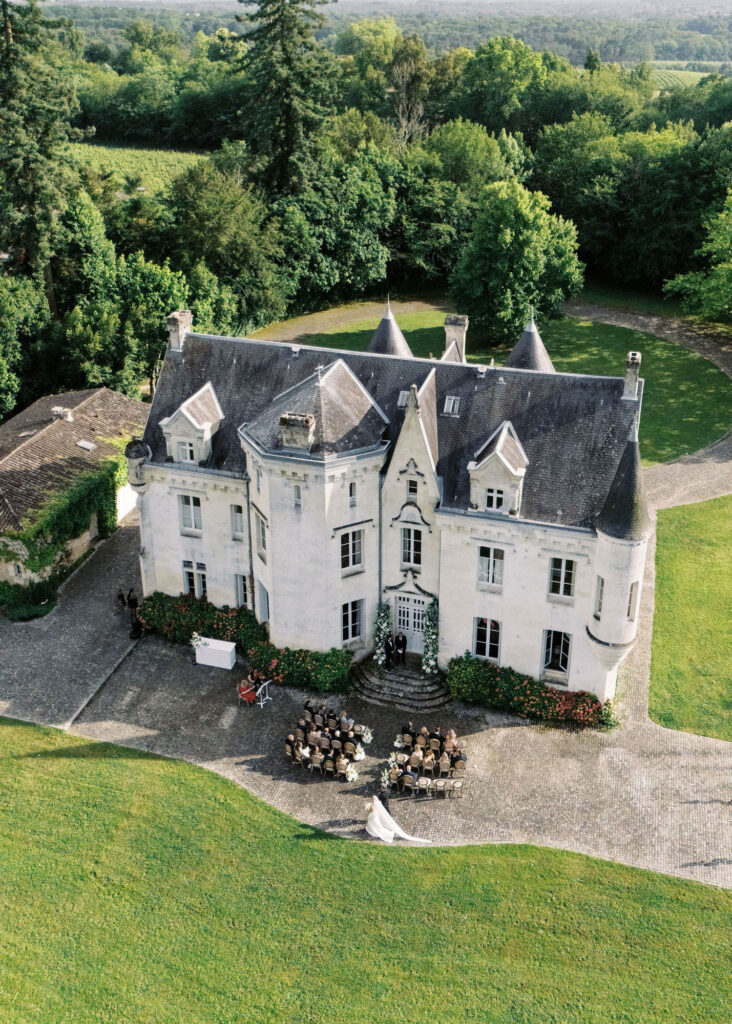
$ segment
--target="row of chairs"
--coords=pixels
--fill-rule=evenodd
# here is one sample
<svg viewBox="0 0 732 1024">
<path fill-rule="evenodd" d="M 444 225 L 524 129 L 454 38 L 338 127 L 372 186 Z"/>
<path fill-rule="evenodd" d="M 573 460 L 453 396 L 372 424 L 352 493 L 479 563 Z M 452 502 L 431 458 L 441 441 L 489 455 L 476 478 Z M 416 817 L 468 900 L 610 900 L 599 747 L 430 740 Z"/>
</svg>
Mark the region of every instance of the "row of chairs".
<svg viewBox="0 0 732 1024">
<path fill-rule="evenodd" d="M 332 729 L 340 728 L 340 720 L 333 714 L 328 714 L 325 718 L 318 714 L 311 713 L 308 709 L 304 709 L 303 713 L 303 717 L 307 722 L 311 722 L 321 729 L 325 727 Z M 363 727 L 354 725 L 354 732 L 358 729 L 359 733 Z"/>
<path fill-rule="evenodd" d="M 347 766 L 341 763 L 339 767 L 338 762 L 321 754 L 314 754 L 309 758 L 302 758 L 299 748 L 293 748 L 285 744 L 285 755 L 293 767 L 304 769 L 307 765 L 311 771 L 319 771 L 321 775 L 329 775 L 336 778 L 341 777 L 346 777 Z"/>
<path fill-rule="evenodd" d="M 459 760 L 453 764 L 448 756 L 444 755 L 438 760 L 426 765 L 424 760 L 413 754 L 408 757 L 402 754 L 397 754 L 396 762 L 402 768 L 407 765 L 418 770 L 421 775 L 431 774 L 431 778 L 451 778 L 464 775 L 466 768 L 466 762 Z"/>
<path fill-rule="evenodd" d="M 413 749 L 420 748 L 424 750 L 428 747 L 433 750 L 438 758 L 442 750 L 443 743 L 439 739 L 435 738 L 429 739 L 421 734 L 417 735 L 413 743 L 411 733 L 402 733 L 402 744 L 411 752 Z"/>
<path fill-rule="evenodd" d="M 423 776 L 416 781 L 409 776 L 404 776 L 397 778 L 390 772 L 389 783 L 393 791 L 404 793 L 410 792 L 414 798 L 419 792 L 430 797 L 438 795 L 462 798 L 463 786 L 463 779 L 445 779 L 439 778 L 432 781 Z"/>
<path fill-rule="evenodd" d="M 345 753 L 349 754 L 349 748 L 351 748 L 350 757 L 355 753 L 355 745 L 352 741 L 348 740 L 344 742 L 338 739 L 332 739 L 323 735 L 318 742 L 321 750 L 332 750 L 338 753 L 342 748 Z M 297 728 L 294 731 L 295 738 L 301 740 L 304 744 L 306 741 L 306 735 L 301 729 Z"/>
</svg>

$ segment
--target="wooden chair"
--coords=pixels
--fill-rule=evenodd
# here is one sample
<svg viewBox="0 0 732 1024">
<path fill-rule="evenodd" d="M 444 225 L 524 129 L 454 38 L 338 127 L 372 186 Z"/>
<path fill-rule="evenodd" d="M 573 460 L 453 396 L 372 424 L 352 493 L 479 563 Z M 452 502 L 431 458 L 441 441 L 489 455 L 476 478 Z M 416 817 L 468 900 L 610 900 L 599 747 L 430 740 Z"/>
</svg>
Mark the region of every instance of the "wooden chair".
<svg viewBox="0 0 732 1024">
<path fill-rule="evenodd" d="M 389 782 L 392 789 L 401 790 L 401 776 L 396 772 L 389 772 Z"/>
<path fill-rule="evenodd" d="M 356 724 L 353 727 L 353 731 L 357 741 L 361 741 L 363 730 L 363 726 Z"/>
<path fill-rule="evenodd" d="M 307 723 L 308 722 L 313 722 L 314 720 L 312 713 L 307 709 L 305 709 L 303 713 L 303 716 Z"/>
<path fill-rule="evenodd" d="M 430 747 L 435 753 L 437 759 L 439 759 L 441 751 L 441 744 L 439 739 L 433 738 L 429 742 Z"/>
<path fill-rule="evenodd" d="M 331 776 L 335 777 L 335 764 L 333 760 L 329 758 L 325 758 L 323 765 L 323 768 L 326 774 L 330 774 Z"/>
<path fill-rule="evenodd" d="M 409 758 L 409 765 L 416 768 L 420 770 L 422 766 L 422 759 L 414 752 Z"/>
<path fill-rule="evenodd" d="M 347 770 L 347 764 L 340 760 L 336 765 L 336 777 L 340 778 L 341 777 L 345 778 Z"/>
<path fill-rule="evenodd" d="M 333 739 L 330 744 L 332 750 L 337 752 L 341 750 L 342 746 L 341 741 L 337 739 Z"/>
<path fill-rule="evenodd" d="M 430 784 L 428 779 L 423 776 L 418 781 L 418 791 L 422 793 L 427 796 L 431 796 L 430 788 Z"/>
<path fill-rule="evenodd" d="M 439 778 L 434 781 L 434 787 L 435 795 L 439 795 L 442 794 L 444 800 L 446 793 L 446 784 L 445 779 Z"/>
<path fill-rule="evenodd" d="M 396 754 L 396 763 L 401 767 L 405 765 L 409 757 L 405 754 L 400 752 Z"/>
<path fill-rule="evenodd" d="M 464 776 L 466 769 L 466 762 L 458 759 L 452 767 L 452 777 L 455 778 L 460 776 Z"/>
<path fill-rule="evenodd" d="M 407 733 L 402 733 L 402 740 L 405 746 L 411 751 L 413 747 L 413 743 L 412 739 L 411 734 Z"/>
<path fill-rule="evenodd" d="M 464 786 L 463 780 L 457 779 L 452 780 L 452 785 L 451 789 L 453 798 L 455 796 L 462 798 L 463 784 Z"/>
<path fill-rule="evenodd" d="M 338 729 L 338 722 L 336 718 L 330 715 L 328 715 L 327 722 L 328 728 L 333 729 Z"/>
<path fill-rule="evenodd" d="M 304 766 L 303 760 L 299 749 L 295 748 L 293 752 L 293 761 L 294 765 L 303 768 Z"/>
<path fill-rule="evenodd" d="M 353 757 L 356 752 L 356 748 L 353 742 L 349 741 L 346 741 L 343 747 L 344 753 L 349 757 Z"/>
<path fill-rule="evenodd" d="M 404 775 L 401 780 L 402 788 L 402 792 L 407 790 L 411 790 L 413 796 L 416 796 L 417 787 L 413 779 L 408 775 Z"/>
<path fill-rule="evenodd" d="M 286 757 L 292 766 L 293 760 L 293 749 L 289 744 L 285 744 L 284 752 Z"/>
<path fill-rule="evenodd" d="M 416 737 L 415 746 L 418 747 L 425 748 L 427 745 L 427 738 L 420 734 Z"/>
<path fill-rule="evenodd" d="M 434 780 L 436 770 L 439 771 L 439 763 L 433 759 L 432 761 L 423 761 L 422 766 L 422 772 L 425 776 L 429 773 Z"/>
<path fill-rule="evenodd" d="M 440 777 L 443 778 L 449 778 L 451 773 L 451 765 L 450 758 L 444 755 L 439 761 Z"/>
<path fill-rule="evenodd" d="M 297 726 L 295 729 L 295 738 L 300 740 L 304 742 L 305 740 L 305 732 Z"/>
<path fill-rule="evenodd" d="M 321 754 L 315 754 L 311 756 L 310 767 L 312 772 L 316 770 L 320 772 L 321 776 L 323 775 L 323 768 L 324 756 Z"/>
<path fill-rule="evenodd" d="M 319 714 L 315 714 L 314 719 L 315 723 L 319 729 L 322 729 L 324 725 L 324 720 Z"/>
<path fill-rule="evenodd" d="M 331 745 L 331 741 L 329 737 L 325 735 L 321 736 L 319 746 L 320 744 L 321 749 L 326 750 L 330 749 Z"/>
</svg>

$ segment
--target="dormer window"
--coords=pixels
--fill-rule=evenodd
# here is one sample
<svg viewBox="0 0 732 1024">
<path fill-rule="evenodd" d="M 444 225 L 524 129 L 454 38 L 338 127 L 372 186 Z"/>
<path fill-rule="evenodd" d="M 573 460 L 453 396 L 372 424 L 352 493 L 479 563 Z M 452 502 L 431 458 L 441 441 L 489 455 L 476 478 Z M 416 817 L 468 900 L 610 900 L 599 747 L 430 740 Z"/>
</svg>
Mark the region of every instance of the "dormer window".
<svg viewBox="0 0 732 1024">
<path fill-rule="evenodd" d="M 406 390 L 400 390 L 397 403 L 397 407 L 401 409 L 406 407 L 409 392 Z"/>
<path fill-rule="evenodd" d="M 178 461 L 183 462 L 195 462 L 195 451 L 193 442 L 185 441 L 178 441 L 177 447 L 178 453 Z"/>
<path fill-rule="evenodd" d="M 502 510 L 504 503 L 504 492 L 502 489 L 490 488 L 486 490 L 486 499 L 485 508 L 491 510 Z"/>
<path fill-rule="evenodd" d="M 447 415 L 457 416 L 459 412 L 460 400 L 459 396 L 446 395 L 443 413 Z"/>
</svg>

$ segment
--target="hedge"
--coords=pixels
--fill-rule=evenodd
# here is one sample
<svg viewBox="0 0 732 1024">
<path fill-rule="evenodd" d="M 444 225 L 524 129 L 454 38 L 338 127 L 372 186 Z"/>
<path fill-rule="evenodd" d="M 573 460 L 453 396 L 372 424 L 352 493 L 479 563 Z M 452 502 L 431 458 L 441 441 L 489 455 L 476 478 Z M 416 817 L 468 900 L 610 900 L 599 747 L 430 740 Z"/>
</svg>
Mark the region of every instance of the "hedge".
<svg viewBox="0 0 732 1024">
<path fill-rule="evenodd" d="M 139 617 L 146 629 L 159 633 L 172 642 L 189 643 L 193 633 L 234 642 L 242 653 L 247 656 L 252 667 L 261 671 L 276 683 L 319 692 L 344 692 L 349 684 L 351 653 L 335 648 L 325 653 L 302 650 L 280 649 L 269 643 L 265 627 L 257 621 L 252 612 L 244 608 L 217 607 L 206 600 L 190 595 L 171 596 L 156 591 L 144 599 L 139 607 Z"/>
<path fill-rule="evenodd" d="M 550 721 L 573 722 L 581 725 L 607 729 L 616 726 L 618 722 L 611 701 L 600 702 L 595 695 L 585 691 L 568 692 L 548 688 L 543 683 L 507 667 L 500 667 L 477 658 L 467 651 L 463 656 L 454 658 L 449 662 L 446 681 L 449 691 L 455 699 L 513 713 L 521 717 Z"/>
</svg>

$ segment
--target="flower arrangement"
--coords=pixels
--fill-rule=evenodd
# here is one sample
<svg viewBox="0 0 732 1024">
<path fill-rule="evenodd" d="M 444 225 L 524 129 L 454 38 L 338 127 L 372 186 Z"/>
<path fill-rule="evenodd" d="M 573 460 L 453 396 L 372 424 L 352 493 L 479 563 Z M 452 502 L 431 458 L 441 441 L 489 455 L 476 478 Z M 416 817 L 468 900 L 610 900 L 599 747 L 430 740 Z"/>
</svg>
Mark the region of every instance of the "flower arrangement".
<svg viewBox="0 0 732 1024">
<path fill-rule="evenodd" d="M 379 668 L 384 668 L 386 661 L 385 641 L 387 637 L 393 634 L 393 628 L 391 607 L 389 603 L 380 602 L 378 606 L 375 620 L 374 639 L 375 646 L 374 661 Z"/>
<path fill-rule="evenodd" d="M 388 787 L 389 783 L 389 768 L 385 767 L 382 771 L 380 777 L 380 781 L 383 788 Z"/>
<path fill-rule="evenodd" d="M 190 643 L 194 649 L 201 647 L 209 646 L 208 640 L 202 638 L 198 632 L 194 632 L 190 639 Z"/>
<path fill-rule="evenodd" d="M 595 695 L 586 691 L 565 692 L 549 688 L 539 681 L 517 672 L 509 667 L 501 667 L 474 657 L 469 651 L 461 657 L 453 658 L 448 666 L 447 685 L 453 698 L 516 714 L 521 717 L 550 721 L 572 722 L 580 725 L 606 729 L 615 727 L 618 723 L 611 701 L 600 702 Z"/>
<path fill-rule="evenodd" d="M 439 674 L 438 663 L 439 631 L 439 607 L 437 599 L 432 599 L 425 609 L 423 629 L 423 635 L 424 641 L 422 661 L 422 673 L 429 678 L 434 678 Z"/>
<path fill-rule="evenodd" d="M 365 759 L 366 755 L 365 751 L 360 741 L 356 746 L 354 757 L 354 761 L 360 761 Z"/>
<path fill-rule="evenodd" d="M 394 747 L 398 749 L 402 749 L 405 745 L 402 739 L 401 735 L 397 735 L 394 741 Z"/>
<path fill-rule="evenodd" d="M 365 726 L 362 728 L 361 741 L 366 745 L 370 744 L 373 740 L 373 735 L 372 731 L 369 727 Z"/>
<path fill-rule="evenodd" d="M 358 773 L 353 765 L 354 764 L 349 763 L 346 769 L 346 773 L 345 777 L 347 782 L 355 782 L 358 778 Z"/>
</svg>

